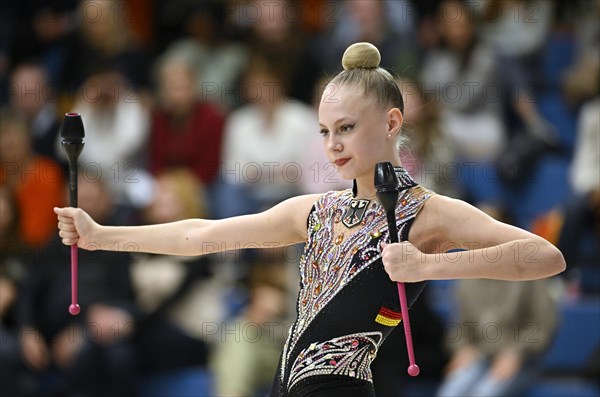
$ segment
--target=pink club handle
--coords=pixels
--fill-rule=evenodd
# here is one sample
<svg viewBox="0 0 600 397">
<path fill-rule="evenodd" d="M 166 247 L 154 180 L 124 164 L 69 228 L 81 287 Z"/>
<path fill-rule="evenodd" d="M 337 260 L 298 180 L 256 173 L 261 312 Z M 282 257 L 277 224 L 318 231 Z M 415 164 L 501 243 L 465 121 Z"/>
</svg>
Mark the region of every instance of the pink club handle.
<svg viewBox="0 0 600 397">
<path fill-rule="evenodd" d="M 77 284 L 78 276 L 78 252 L 77 245 L 75 244 L 71 246 L 71 304 L 69 307 L 69 313 L 74 316 L 78 315 L 80 311 L 80 307 L 77 302 L 78 294 L 78 288 Z"/>
<path fill-rule="evenodd" d="M 409 311 L 406 296 L 404 283 L 398 281 L 397 285 L 401 308 L 402 317 L 402 321 L 404 328 L 406 342 L 407 346 L 407 350 L 409 358 L 408 374 L 414 377 L 418 375 L 420 371 L 419 367 L 415 363 L 415 359 L 412 339 L 412 335 L 410 326 Z"/>
</svg>

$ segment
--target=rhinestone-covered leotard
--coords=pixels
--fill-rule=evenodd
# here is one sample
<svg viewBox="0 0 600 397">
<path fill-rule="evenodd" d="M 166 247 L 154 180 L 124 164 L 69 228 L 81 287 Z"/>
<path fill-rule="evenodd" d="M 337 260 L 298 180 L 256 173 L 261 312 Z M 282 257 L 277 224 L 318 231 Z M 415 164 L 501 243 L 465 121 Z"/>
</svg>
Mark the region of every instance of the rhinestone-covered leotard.
<svg viewBox="0 0 600 397">
<path fill-rule="evenodd" d="M 308 237 L 300 263 L 300 289 L 297 305 L 298 318 L 290 329 L 270 396 L 306 396 L 317 390 L 328 390 L 324 395 L 339 395 L 339 385 L 344 384 L 344 393 L 351 389 L 372 388 L 371 364 L 381 343 L 401 320 L 399 298 L 396 284 L 390 280 L 383 267 L 380 252 L 380 242 L 389 241 L 386 218 L 383 208 L 375 201 L 369 202 L 360 224 L 348 229 L 341 221 L 355 194 L 355 189 L 329 192 L 320 197 L 313 207 L 308 220 Z M 397 224 L 400 242 L 407 239 L 410 226 L 420 208 L 430 196 L 432 192 L 416 184 L 404 169 L 396 168 L 400 192 L 396 209 Z M 424 287 L 424 283 L 405 284 L 409 305 L 414 302 Z"/>
</svg>

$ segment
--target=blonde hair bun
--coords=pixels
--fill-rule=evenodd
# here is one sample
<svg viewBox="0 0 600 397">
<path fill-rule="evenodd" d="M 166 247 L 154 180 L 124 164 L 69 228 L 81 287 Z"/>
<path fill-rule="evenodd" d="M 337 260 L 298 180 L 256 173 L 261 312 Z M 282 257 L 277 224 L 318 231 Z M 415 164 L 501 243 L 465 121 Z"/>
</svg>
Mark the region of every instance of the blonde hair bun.
<svg viewBox="0 0 600 397">
<path fill-rule="evenodd" d="M 372 44 L 367 42 L 358 42 L 360 43 L 355 43 L 348 47 L 344 53 L 342 59 L 342 65 L 345 71 L 358 68 L 376 68 L 380 65 L 381 57 L 379 50 Z"/>
</svg>

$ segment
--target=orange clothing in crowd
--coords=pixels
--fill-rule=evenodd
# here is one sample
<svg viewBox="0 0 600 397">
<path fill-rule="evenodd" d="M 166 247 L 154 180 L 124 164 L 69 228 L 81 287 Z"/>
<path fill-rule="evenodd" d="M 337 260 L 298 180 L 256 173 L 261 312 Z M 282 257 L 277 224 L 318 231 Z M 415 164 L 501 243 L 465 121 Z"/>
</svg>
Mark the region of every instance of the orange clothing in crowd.
<svg viewBox="0 0 600 397">
<path fill-rule="evenodd" d="M 19 213 L 20 224 L 19 229 L 21 241 L 32 247 L 41 247 L 46 244 L 57 230 L 56 216 L 53 212 L 53 207 L 64 205 L 66 184 L 62 169 L 57 163 L 47 157 L 35 156 L 26 165 L 15 163 L 3 163 L 0 173 L 0 184 L 7 184 L 13 189 Z"/>
</svg>

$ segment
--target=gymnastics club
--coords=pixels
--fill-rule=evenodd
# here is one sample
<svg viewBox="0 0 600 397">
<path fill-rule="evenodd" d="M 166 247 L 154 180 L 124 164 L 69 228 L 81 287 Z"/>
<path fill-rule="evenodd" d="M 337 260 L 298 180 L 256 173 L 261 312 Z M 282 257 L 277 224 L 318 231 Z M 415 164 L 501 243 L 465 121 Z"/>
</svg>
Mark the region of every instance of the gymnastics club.
<svg viewBox="0 0 600 397">
<path fill-rule="evenodd" d="M 398 232 L 396 224 L 395 209 L 399 194 L 398 189 L 398 180 L 391 162 L 384 162 L 382 163 L 377 163 L 375 170 L 374 182 L 377 193 L 376 194 L 379 201 L 386 213 L 388 226 L 390 243 L 398 243 Z M 406 294 L 404 283 L 397 281 L 397 285 L 401 308 L 402 320 L 404 328 L 409 360 L 408 374 L 413 377 L 418 375 L 420 371 L 419 367 L 415 364 L 415 360 L 412 339 Z"/>
<path fill-rule="evenodd" d="M 70 207 L 78 207 L 78 179 L 77 162 L 84 145 L 84 129 L 82 120 L 80 114 L 76 113 L 67 113 L 64 118 L 63 126 L 60 133 L 62 139 L 61 144 L 68 158 L 69 166 L 69 203 Z M 77 302 L 78 255 L 77 244 L 71 245 L 71 304 L 69 307 L 69 313 L 74 316 L 79 314 L 80 310 L 80 306 Z"/>
</svg>

